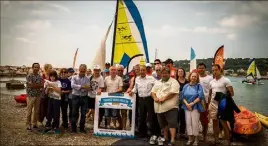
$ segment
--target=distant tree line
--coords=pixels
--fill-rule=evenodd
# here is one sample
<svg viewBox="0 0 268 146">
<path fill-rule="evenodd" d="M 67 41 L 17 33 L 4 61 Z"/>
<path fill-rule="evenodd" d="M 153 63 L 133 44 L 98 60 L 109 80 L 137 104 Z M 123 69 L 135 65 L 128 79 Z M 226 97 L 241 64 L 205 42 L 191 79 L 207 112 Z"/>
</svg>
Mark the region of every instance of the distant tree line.
<svg viewBox="0 0 268 146">
<path fill-rule="evenodd" d="M 236 74 L 238 69 L 242 69 L 246 71 L 247 71 L 251 59 L 249 58 L 227 58 L 225 63 L 224 70 L 232 69 Z M 263 75 L 267 75 L 268 69 L 268 58 L 255 58 L 256 62 L 256 64 L 262 76 Z M 180 60 L 178 61 L 174 61 L 174 66 L 178 67 L 182 67 L 183 68 L 188 72 L 190 68 L 190 60 Z M 201 63 L 201 62 L 207 65 L 207 70 L 210 71 L 211 71 L 212 61 L 213 63 L 213 58 L 209 58 L 205 59 L 197 59 L 197 64 Z"/>
</svg>

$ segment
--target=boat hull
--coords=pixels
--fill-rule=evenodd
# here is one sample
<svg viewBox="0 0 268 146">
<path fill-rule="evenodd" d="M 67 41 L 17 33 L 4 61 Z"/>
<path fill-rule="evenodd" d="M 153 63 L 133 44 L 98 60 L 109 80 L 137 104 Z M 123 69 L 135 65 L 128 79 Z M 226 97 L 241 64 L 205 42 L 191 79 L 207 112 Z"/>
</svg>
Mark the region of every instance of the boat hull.
<svg viewBox="0 0 268 146">
<path fill-rule="evenodd" d="M 27 94 L 23 94 L 15 96 L 14 95 L 14 100 L 18 103 L 27 103 Z"/>
<path fill-rule="evenodd" d="M 243 106 L 239 106 L 239 108 L 241 111 L 239 114 L 235 113 L 235 119 L 234 132 L 243 135 L 250 135 L 259 133 L 261 131 L 262 127 L 261 123 L 257 116 L 253 113 L 244 107 Z"/>
</svg>

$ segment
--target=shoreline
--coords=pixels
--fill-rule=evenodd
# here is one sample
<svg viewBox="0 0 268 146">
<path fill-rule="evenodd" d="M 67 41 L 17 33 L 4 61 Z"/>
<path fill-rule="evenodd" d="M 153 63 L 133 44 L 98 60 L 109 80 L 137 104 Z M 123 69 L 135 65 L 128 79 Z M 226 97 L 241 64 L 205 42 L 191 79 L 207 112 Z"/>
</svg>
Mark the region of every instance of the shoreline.
<svg viewBox="0 0 268 146">
<path fill-rule="evenodd" d="M 27 132 L 25 124 L 26 112 L 26 105 L 17 104 L 13 98 L 13 95 L 8 94 L 4 94 L 0 93 L 1 107 L 1 116 L 0 114 L 1 122 L 1 145 L 61 145 L 110 145 L 115 142 L 121 139 L 118 138 L 102 137 L 96 137 L 89 133 L 85 134 L 80 134 L 80 133 L 73 135 L 68 131 L 67 133 L 63 133 L 59 135 L 47 134 L 42 134 L 39 132 Z M 254 144 L 259 146 L 264 145 L 268 145 L 268 129 L 262 126 L 262 131 L 255 135 L 250 136 L 248 139 L 242 138 L 237 139 L 237 141 L 233 142 L 233 145 L 252 145 Z M 213 140 L 212 135 L 212 126 L 210 121 L 209 127 L 207 141 L 208 139 L 208 143 L 202 143 L 200 140 L 200 146 L 206 146 L 211 145 Z M 176 145 L 185 145 L 186 140 L 181 140 L 176 141 Z M 225 141 L 221 141 L 221 145 L 226 145 Z M 93 125 L 86 124 L 87 129 Z M 133 145 L 132 143 L 128 145 Z"/>
</svg>

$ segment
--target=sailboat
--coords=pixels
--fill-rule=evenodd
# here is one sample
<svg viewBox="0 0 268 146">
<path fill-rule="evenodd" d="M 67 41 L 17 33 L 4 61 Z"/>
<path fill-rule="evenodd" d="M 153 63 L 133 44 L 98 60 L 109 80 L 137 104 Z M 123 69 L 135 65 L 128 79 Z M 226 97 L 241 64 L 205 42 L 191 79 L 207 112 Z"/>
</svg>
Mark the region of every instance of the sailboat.
<svg viewBox="0 0 268 146">
<path fill-rule="evenodd" d="M 139 64 L 144 65 L 145 63 L 149 63 L 149 57 L 146 37 L 145 34 L 144 28 L 141 16 L 138 9 L 135 4 L 132 0 L 117 0 L 115 17 L 114 26 L 113 39 L 111 59 L 111 65 L 113 65 L 120 64 L 124 66 L 125 70 L 124 69 L 124 74 L 126 74 L 130 73 L 135 65 Z"/>
<path fill-rule="evenodd" d="M 255 59 L 252 59 L 248 68 L 247 72 L 246 79 L 242 81 L 242 83 L 249 84 L 255 84 L 262 85 L 265 83 L 261 82 L 260 83 L 261 77 L 261 76 L 256 64 Z"/>
</svg>

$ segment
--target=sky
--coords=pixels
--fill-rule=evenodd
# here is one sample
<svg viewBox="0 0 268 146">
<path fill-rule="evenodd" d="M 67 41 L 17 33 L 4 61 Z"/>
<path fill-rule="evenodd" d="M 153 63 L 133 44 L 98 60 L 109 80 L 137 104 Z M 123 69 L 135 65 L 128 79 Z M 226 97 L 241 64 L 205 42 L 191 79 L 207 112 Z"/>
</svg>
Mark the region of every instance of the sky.
<svg viewBox="0 0 268 146">
<path fill-rule="evenodd" d="M 190 48 L 192 47 L 195 51 L 197 58 L 212 58 L 217 48 L 224 44 L 225 48 L 225 58 L 268 58 L 268 9 L 268 1 L 208 1 L 204 2 L 188 1 L 134 1 L 140 12 L 143 21 L 147 42 L 150 60 L 152 63 L 155 58 L 155 50 L 157 47 L 157 58 L 164 60 L 168 58 L 175 60 L 179 60 L 190 59 Z M 115 12 L 116 1 L 51 1 L 47 2 L 43 1 L 1 1 L 1 65 L 25 65 L 29 66 L 34 62 L 38 62 L 41 64 L 50 63 L 56 67 L 68 67 L 72 66 L 73 58 L 76 48 L 79 48 L 76 65 L 83 63 L 90 65 L 94 58 L 96 51 L 100 47 L 100 43 L 113 19 Z M 106 58 L 109 62 L 111 57 L 113 31 L 110 32 L 106 44 Z"/>
</svg>

